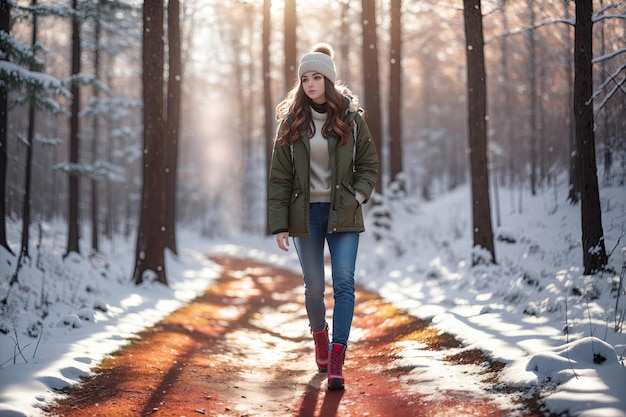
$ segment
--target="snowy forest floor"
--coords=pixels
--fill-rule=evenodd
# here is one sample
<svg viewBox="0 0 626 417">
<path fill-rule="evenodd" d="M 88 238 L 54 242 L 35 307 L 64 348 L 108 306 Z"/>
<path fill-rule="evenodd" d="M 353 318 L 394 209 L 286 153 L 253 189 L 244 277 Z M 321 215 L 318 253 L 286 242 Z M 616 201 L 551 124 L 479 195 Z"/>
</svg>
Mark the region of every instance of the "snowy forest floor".
<svg viewBox="0 0 626 417">
<path fill-rule="evenodd" d="M 211 259 L 223 267 L 223 274 L 204 294 L 140 334 L 129 344 L 105 359 L 90 377 L 64 390 L 64 396 L 45 410 L 47 414 L 58 416 L 194 416 L 346 416 L 548 416 L 539 399 L 519 387 L 507 386 L 499 382 L 499 371 L 504 365 L 487 357 L 484 353 L 475 349 L 465 349 L 454 337 L 438 330 L 428 322 L 399 311 L 375 294 L 357 286 L 355 314 L 350 345 L 344 367 L 346 391 L 326 391 L 326 374 L 317 372 L 314 360 L 313 346 L 303 301 L 301 277 L 293 272 L 245 259 L 216 257 Z M 464 390 L 462 384 L 450 384 L 449 389 L 435 397 L 421 394 L 419 385 L 404 377 L 411 372 L 420 371 L 402 365 L 399 355 L 403 344 L 419 344 L 425 352 L 439 352 L 453 382 L 455 373 L 468 374 L 468 365 L 473 365 L 475 384 L 483 387 L 484 395 L 476 395 L 476 390 Z M 327 289 L 327 309 L 332 312 L 332 288 Z M 446 349 L 455 352 L 446 356 Z"/>
</svg>

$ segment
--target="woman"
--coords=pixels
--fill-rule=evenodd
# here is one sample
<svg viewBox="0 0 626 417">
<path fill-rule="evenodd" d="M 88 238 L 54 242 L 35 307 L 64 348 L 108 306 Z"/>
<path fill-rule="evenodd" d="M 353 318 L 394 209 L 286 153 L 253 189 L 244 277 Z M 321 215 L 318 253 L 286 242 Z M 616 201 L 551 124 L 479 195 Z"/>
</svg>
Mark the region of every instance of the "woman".
<svg viewBox="0 0 626 417">
<path fill-rule="evenodd" d="M 328 390 L 344 389 L 342 369 L 354 312 L 354 273 L 360 232 L 364 231 L 362 204 L 368 200 L 375 186 L 378 172 L 378 156 L 368 128 L 360 113 L 358 102 L 348 89 L 335 84 L 336 74 L 332 48 L 326 44 L 319 44 L 301 59 L 298 72 L 299 80 L 276 109 L 279 124 L 274 144 L 269 177 L 269 225 L 280 249 L 287 251 L 291 235 L 299 258 L 304 278 L 306 310 L 315 345 L 315 358 L 319 371 L 328 371 Z M 329 339 L 325 302 L 324 243 L 328 243 L 331 261 L 334 302 L 331 343 Z"/>
</svg>

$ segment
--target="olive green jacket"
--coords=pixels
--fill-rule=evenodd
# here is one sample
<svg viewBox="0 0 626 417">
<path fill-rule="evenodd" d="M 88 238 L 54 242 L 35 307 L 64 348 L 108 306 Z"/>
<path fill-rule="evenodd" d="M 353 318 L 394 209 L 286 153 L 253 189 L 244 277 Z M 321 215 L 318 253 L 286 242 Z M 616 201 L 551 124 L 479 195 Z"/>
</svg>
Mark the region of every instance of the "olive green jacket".
<svg viewBox="0 0 626 417">
<path fill-rule="evenodd" d="M 354 118 L 357 124 L 356 147 L 354 147 L 354 134 L 349 135 L 347 143 L 342 146 L 338 146 L 339 139 L 334 136 L 327 137 L 331 169 L 331 202 L 327 233 L 342 232 L 361 232 L 365 230 L 362 210 L 362 206 L 355 197 L 357 191 L 368 200 L 376 184 L 379 164 L 377 151 L 367 124 L 357 111 L 349 111 L 344 119 L 348 122 Z M 310 187 L 309 180 L 310 144 L 308 134 L 302 131 L 299 140 L 292 141 L 293 145 L 274 143 L 269 176 L 269 228 L 272 234 L 287 231 L 293 237 L 310 237 Z M 287 128 L 288 119 L 284 119 L 278 126 L 277 133 Z M 292 165 L 292 151 L 294 163 Z"/>
</svg>

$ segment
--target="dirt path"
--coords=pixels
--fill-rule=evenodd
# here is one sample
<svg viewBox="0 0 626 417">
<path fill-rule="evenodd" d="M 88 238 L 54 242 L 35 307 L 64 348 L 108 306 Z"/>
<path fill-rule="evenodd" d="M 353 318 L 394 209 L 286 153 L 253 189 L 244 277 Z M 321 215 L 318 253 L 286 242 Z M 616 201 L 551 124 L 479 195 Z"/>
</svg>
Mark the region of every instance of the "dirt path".
<svg viewBox="0 0 626 417">
<path fill-rule="evenodd" d="M 215 258 L 224 268 L 223 276 L 205 294 L 169 316 L 101 364 L 97 373 L 82 384 L 66 390 L 68 396 L 46 411 L 55 416 L 238 416 L 324 417 L 341 416 L 397 417 L 402 416 L 508 416 L 508 412 L 489 400 L 489 396 L 474 398 L 455 391 L 436 400 L 422 396 L 416 388 L 409 390 L 399 379 L 410 371 L 393 363 L 398 351 L 397 342 L 411 340 L 428 345 L 429 350 L 459 346 L 449 335 L 439 333 L 426 322 L 400 312 L 376 295 L 358 288 L 355 316 L 350 346 L 344 369 L 347 387 L 346 391 L 326 391 L 326 374 L 317 372 L 313 357 L 313 345 L 303 304 L 302 283 L 299 275 L 248 260 Z M 486 359 L 480 352 L 469 351 L 449 359 L 452 363 L 484 363 Z M 487 375 L 477 375 L 477 380 L 496 380 L 500 364 L 493 362 Z M 544 416 L 533 401 L 524 416 Z M 328 307 L 332 312 L 332 292 L 329 288 Z"/>
</svg>

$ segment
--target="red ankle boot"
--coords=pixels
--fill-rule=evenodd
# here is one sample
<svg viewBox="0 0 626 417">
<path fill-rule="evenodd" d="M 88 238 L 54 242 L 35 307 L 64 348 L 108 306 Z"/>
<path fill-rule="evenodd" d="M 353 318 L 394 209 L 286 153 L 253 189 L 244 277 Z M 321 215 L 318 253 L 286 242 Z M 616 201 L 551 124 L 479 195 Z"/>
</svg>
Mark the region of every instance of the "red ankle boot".
<svg viewBox="0 0 626 417">
<path fill-rule="evenodd" d="M 329 343 L 328 326 L 329 325 L 325 324 L 324 329 L 318 332 L 316 332 L 311 329 L 315 344 L 315 357 L 318 370 L 322 372 L 326 372 L 328 367 L 329 353 Z"/>
<path fill-rule="evenodd" d="M 338 343 L 334 343 L 330 345 L 330 353 L 328 373 L 328 390 L 340 390 L 344 389 L 344 379 L 342 375 L 342 368 L 345 358 L 346 346 Z"/>
</svg>

